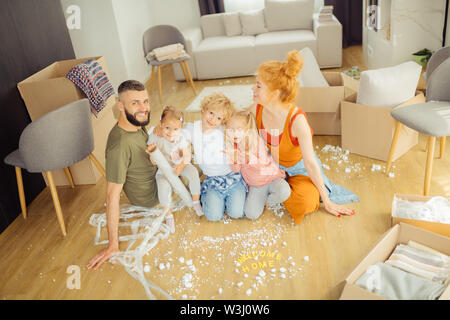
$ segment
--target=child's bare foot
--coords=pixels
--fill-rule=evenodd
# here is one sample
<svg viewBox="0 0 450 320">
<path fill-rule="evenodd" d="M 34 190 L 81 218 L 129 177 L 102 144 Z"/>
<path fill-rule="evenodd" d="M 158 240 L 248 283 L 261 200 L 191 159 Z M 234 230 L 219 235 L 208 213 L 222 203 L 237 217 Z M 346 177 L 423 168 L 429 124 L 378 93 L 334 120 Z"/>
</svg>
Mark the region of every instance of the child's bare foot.
<svg viewBox="0 0 450 320">
<path fill-rule="evenodd" d="M 193 201 L 193 208 L 198 216 L 203 216 L 204 214 L 202 210 L 202 208 L 200 202 L 200 201 L 196 200 L 198 201 Z"/>
<path fill-rule="evenodd" d="M 170 230 L 171 235 L 172 234 L 175 233 L 175 225 L 174 218 L 173 214 L 168 214 L 170 215 L 166 215 L 165 219 L 166 223 Z"/>
</svg>

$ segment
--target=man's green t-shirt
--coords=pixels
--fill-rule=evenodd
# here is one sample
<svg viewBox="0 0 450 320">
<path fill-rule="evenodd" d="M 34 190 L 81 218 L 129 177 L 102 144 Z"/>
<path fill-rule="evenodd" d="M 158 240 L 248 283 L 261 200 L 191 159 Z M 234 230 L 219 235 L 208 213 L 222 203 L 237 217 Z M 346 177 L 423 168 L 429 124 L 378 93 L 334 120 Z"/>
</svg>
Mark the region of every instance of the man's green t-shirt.
<svg viewBox="0 0 450 320">
<path fill-rule="evenodd" d="M 155 177 L 157 167 L 152 164 L 147 153 L 145 151 L 147 145 L 148 135 L 144 128 L 134 132 L 125 131 L 116 124 L 109 134 L 105 153 L 106 157 L 106 177 L 107 181 L 119 184 L 124 184 L 124 191 L 132 205 L 147 207 L 152 207 L 158 204 L 157 189 Z"/>
</svg>

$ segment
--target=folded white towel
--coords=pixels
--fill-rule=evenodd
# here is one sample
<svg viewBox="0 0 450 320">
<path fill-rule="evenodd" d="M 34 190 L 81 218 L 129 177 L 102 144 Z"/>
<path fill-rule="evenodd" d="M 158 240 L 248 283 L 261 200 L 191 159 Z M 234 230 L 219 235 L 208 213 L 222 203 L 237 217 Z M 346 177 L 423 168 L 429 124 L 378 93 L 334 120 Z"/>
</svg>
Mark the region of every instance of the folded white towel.
<svg viewBox="0 0 450 320">
<path fill-rule="evenodd" d="M 171 53 L 175 53 L 184 50 L 184 46 L 180 43 L 176 43 L 176 44 L 169 45 L 167 46 L 156 48 L 153 50 L 156 56 L 157 55 L 163 55 Z"/>
<path fill-rule="evenodd" d="M 177 44 L 174 44 L 162 47 L 156 48 L 147 54 L 146 58 L 149 62 L 150 61 L 156 58 L 159 61 L 167 60 L 172 59 L 176 59 L 182 57 L 187 56 L 187 54 L 184 49 L 183 45 L 179 43 L 175 43 Z"/>
<path fill-rule="evenodd" d="M 163 55 L 156 55 L 156 59 L 159 61 L 174 59 L 178 59 L 178 58 L 187 56 L 186 52 L 183 50 L 184 51 L 173 53 L 171 53 Z"/>
</svg>

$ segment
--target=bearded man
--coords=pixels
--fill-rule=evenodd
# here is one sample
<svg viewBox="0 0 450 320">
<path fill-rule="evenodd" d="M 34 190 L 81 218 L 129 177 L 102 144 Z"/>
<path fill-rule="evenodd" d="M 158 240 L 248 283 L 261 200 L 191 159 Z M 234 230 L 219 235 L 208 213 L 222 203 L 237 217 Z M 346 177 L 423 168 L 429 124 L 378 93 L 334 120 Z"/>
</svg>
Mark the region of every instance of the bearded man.
<svg viewBox="0 0 450 320">
<path fill-rule="evenodd" d="M 105 154 L 106 160 L 106 176 L 107 184 L 106 207 L 108 239 L 108 246 L 89 261 L 87 268 L 96 270 L 115 253 L 119 251 L 118 227 L 120 214 L 120 196 L 122 189 L 133 206 L 152 207 L 158 204 L 157 189 L 155 177 L 157 167 L 152 164 L 146 151 L 148 136 L 145 126 L 149 124 L 150 118 L 150 107 L 148 94 L 143 84 L 135 80 L 127 80 L 118 87 L 118 108 L 120 112 L 119 120 L 109 133 Z"/>
</svg>

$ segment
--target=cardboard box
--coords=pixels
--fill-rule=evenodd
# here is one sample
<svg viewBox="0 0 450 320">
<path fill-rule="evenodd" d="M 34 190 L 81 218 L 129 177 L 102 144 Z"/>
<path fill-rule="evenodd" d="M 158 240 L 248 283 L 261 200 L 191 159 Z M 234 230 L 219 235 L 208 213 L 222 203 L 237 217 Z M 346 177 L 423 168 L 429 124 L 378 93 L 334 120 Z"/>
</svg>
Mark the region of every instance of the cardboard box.
<svg viewBox="0 0 450 320">
<path fill-rule="evenodd" d="M 299 91 L 297 96 L 296 103 L 306 114 L 310 125 L 315 135 L 341 135 L 341 129 L 340 102 L 347 96 L 358 91 L 359 81 L 339 72 L 323 72 L 322 74 L 330 86 L 328 87 L 299 87 Z"/>
<path fill-rule="evenodd" d="M 383 262 L 388 259 L 398 244 L 407 244 L 409 239 L 434 249 L 447 255 L 450 255 L 450 238 L 445 237 L 404 223 L 400 223 L 388 230 L 380 239 L 368 254 L 344 280 L 343 289 L 339 300 L 385 300 L 385 298 L 370 292 L 354 284 L 369 267 L 378 262 Z M 440 300 L 450 300 L 450 286 L 447 287 L 438 299 Z"/>
<path fill-rule="evenodd" d="M 391 145 L 395 128 L 395 122 L 391 115 L 392 108 L 373 106 L 369 106 L 356 103 L 357 92 L 344 99 L 341 103 L 341 116 L 342 132 L 341 143 L 343 149 L 348 149 L 350 152 L 371 158 L 384 161 L 388 160 Z M 405 126 L 402 126 L 396 150 L 394 154 L 393 161 L 401 156 L 418 143 L 418 132 Z M 425 102 L 425 98 L 422 92 L 416 92 L 416 96 L 394 108 L 400 108 L 409 105 Z"/>
<path fill-rule="evenodd" d="M 45 114 L 71 102 L 85 98 L 84 93 L 69 80 L 64 76 L 69 72 L 72 67 L 89 59 L 96 59 L 108 76 L 108 71 L 105 57 L 99 56 L 97 57 L 92 57 L 59 61 L 52 64 L 22 81 L 17 85 L 19 91 L 24 101 L 31 119 L 33 121 Z M 93 154 L 104 167 L 105 165 L 105 151 L 107 136 L 110 130 L 116 122 L 117 115 L 115 103 L 115 95 L 112 95 L 107 101 L 106 105 L 100 112 L 96 118 L 94 114 L 91 115 L 94 135 L 94 149 Z M 101 174 L 91 162 L 89 157 L 69 167 L 75 184 L 95 184 L 101 178 Z M 52 171 L 56 186 L 70 185 L 65 175 L 63 170 Z M 44 180 L 47 182 L 44 174 Z"/>
<path fill-rule="evenodd" d="M 391 226 L 402 222 L 442 235 L 450 238 L 450 224 L 447 224 L 416 219 L 410 219 L 395 217 L 396 209 L 396 200 L 399 199 L 407 200 L 409 201 L 426 202 L 432 198 L 432 196 L 414 195 L 398 194 L 394 194 L 394 198 L 392 203 L 391 218 Z"/>
</svg>

